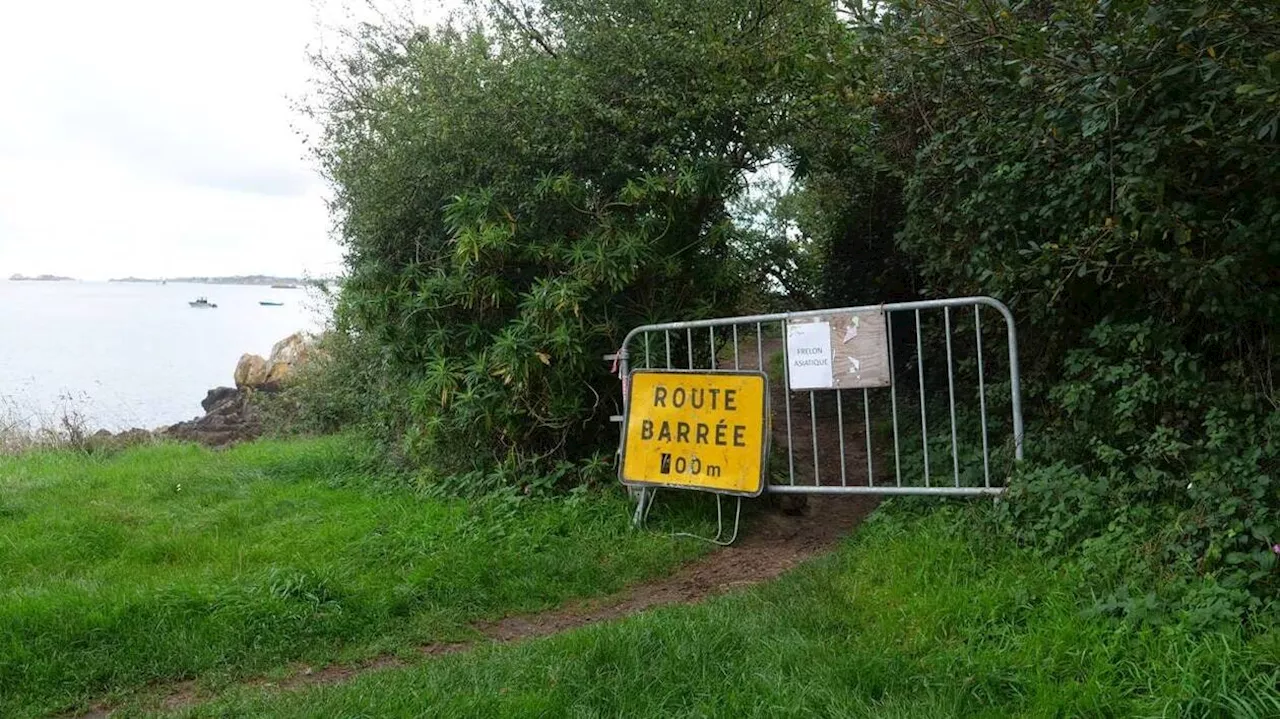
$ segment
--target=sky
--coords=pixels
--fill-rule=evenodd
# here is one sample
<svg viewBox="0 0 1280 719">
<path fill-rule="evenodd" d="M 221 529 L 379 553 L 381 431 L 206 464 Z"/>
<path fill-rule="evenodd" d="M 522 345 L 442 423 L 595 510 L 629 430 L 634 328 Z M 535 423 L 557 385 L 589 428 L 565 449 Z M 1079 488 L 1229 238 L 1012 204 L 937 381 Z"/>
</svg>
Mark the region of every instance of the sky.
<svg viewBox="0 0 1280 719">
<path fill-rule="evenodd" d="M 45 0 L 41 2 L 0 2 L 0 279 L 13 274 L 52 274 L 99 280 L 122 276 L 161 277 L 255 274 L 329 276 L 341 272 L 341 256 L 326 205 L 327 189 L 302 141 L 309 128 L 295 106 L 306 94 L 313 73 L 306 54 L 350 13 L 317 0 L 223 0 L 199 3 L 168 0 Z"/>
</svg>

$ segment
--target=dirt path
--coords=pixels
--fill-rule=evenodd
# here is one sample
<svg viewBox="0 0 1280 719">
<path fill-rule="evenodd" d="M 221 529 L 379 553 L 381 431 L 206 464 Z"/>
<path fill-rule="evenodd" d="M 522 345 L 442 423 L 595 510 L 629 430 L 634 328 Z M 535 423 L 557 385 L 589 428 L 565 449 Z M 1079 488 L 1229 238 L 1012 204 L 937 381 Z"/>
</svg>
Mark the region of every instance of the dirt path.
<svg viewBox="0 0 1280 719">
<path fill-rule="evenodd" d="M 753 508 L 743 519 L 745 535 L 736 544 L 718 550 L 664 578 L 642 583 L 608 597 L 574 602 L 546 611 L 473 624 L 479 638 L 469 642 L 425 644 L 415 649 L 421 659 L 462 652 L 490 642 L 506 643 L 546 636 L 628 616 L 664 605 L 689 604 L 773 579 L 802 562 L 835 547 L 879 502 L 873 496 L 803 497 L 779 495 L 787 501 L 773 502 L 766 496 L 752 502 Z M 784 476 L 789 465 L 786 449 L 792 448 L 796 484 L 813 484 L 816 472 L 821 484 L 841 484 L 841 455 L 844 460 L 844 482 L 867 485 L 865 444 L 857 440 L 864 434 L 860 405 L 844 407 L 844 444 L 841 448 L 837 407 L 831 393 L 817 393 L 811 410 L 808 392 L 791 392 L 790 435 L 787 424 L 787 391 L 779 380 L 771 383 L 773 453 L 781 458 Z M 386 654 L 355 665 L 295 666 L 281 680 L 252 679 L 243 684 L 276 692 L 344 682 L 370 671 L 414 665 L 420 662 Z M 214 698 L 201 693 L 194 680 L 155 688 L 153 709 L 180 710 Z M 782 350 L 779 338 L 762 341 L 763 363 L 753 342 L 742 342 L 739 360 L 741 368 L 768 367 L 768 358 Z M 107 718 L 116 707 L 100 705 L 79 717 Z M 813 442 L 815 432 L 818 436 L 816 463 Z"/>
<path fill-rule="evenodd" d="M 758 509 L 742 520 L 748 524 L 745 536 L 735 545 L 720 549 L 663 578 L 635 585 L 617 594 L 593 600 L 577 601 L 557 608 L 533 614 L 513 616 L 472 625 L 482 638 L 469 642 L 428 644 L 417 647 L 416 653 L 424 658 L 463 652 L 487 642 L 505 643 L 546 636 L 628 616 L 659 606 L 693 603 L 775 578 L 804 561 L 829 550 L 876 506 L 873 498 L 812 498 L 801 514 L 788 514 L 769 507 L 766 499 L 757 500 Z M 280 680 L 252 679 L 243 684 L 278 692 L 345 682 L 369 671 L 414 665 L 419 662 L 387 654 L 355 665 L 332 665 L 319 668 L 302 665 L 292 667 L 286 677 Z M 173 711 L 185 709 L 215 697 L 201 693 L 195 681 L 187 681 L 153 689 L 154 700 L 146 703 L 152 708 Z M 78 717 L 107 718 L 119 707 L 100 704 Z"/>
</svg>

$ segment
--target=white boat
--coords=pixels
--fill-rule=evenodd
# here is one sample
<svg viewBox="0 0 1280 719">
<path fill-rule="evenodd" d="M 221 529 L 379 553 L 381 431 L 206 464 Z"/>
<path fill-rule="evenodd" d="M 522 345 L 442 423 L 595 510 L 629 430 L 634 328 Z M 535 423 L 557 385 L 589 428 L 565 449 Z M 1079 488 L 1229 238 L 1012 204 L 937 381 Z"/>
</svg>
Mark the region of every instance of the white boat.
<svg viewBox="0 0 1280 719">
<path fill-rule="evenodd" d="M 189 302 L 189 306 L 193 308 L 216 308 L 217 305 L 208 301 L 206 297 L 200 297 L 193 301 Z"/>
</svg>

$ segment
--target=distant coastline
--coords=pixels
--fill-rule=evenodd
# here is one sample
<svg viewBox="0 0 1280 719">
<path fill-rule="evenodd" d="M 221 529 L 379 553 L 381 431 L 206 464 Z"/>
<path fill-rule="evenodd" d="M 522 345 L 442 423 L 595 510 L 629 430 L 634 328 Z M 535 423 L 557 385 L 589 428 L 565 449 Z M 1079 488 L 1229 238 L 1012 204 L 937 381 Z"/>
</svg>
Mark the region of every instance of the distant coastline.
<svg viewBox="0 0 1280 719">
<path fill-rule="evenodd" d="M 157 283 L 166 282 L 199 284 L 232 285 L 273 286 L 283 288 L 295 288 L 310 285 L 320 284 L 320 281 L 295 278 L 259 275 L 208 277 L 172 277 L 163 279 L 130 277 L 109 279 L 113 283 Z"/>
<path fill-rule="evenodd" d="M 34 276 L 27 276 L 20 274 L 14 274 L 9 277 L 9 281 L 54 281 L 58 282 L 69 281 L 76 281 L 75 278 L 45 274 Z"/>
</svg>

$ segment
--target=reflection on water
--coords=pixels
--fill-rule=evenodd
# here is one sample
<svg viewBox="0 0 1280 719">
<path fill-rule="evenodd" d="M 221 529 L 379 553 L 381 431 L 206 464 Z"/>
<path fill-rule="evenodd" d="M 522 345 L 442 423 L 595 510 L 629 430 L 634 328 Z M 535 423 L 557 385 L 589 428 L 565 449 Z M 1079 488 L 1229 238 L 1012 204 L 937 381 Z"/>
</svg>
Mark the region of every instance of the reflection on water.
<svg viewBox="0 0 1280 719">
<path fill-rule="evenodd" d="M 245 351 L 266 356 L 275 342 L 298 330 L 314 331 L 323 326 L 325 300 L 312 290 L 222 285 L 93 283 L 85 282 L 17 282 L 0 280 L 0 417 L 24 417 L 33 425 L 47 424 L 68 412 L 79 413 L 89 428 L 155 427 L 201 415 L 200 401 L 209 387 L 231 384 L 236 361 Z M 203 295 L 216 309 L 191 308 L 188 303 Z M 283 303 L 277 306 L 261 306 L 262 301 Z"/>
</svg>

